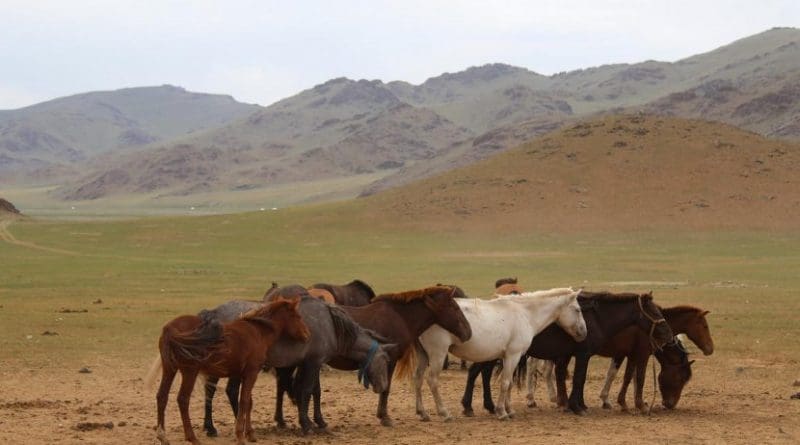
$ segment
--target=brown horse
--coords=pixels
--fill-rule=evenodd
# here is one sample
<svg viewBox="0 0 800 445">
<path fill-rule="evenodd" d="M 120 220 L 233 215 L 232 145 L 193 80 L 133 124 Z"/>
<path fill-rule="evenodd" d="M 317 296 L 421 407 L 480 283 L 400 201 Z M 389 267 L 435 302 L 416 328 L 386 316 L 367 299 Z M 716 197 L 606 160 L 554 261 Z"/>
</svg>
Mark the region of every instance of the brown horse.
<svg viewBox="0 0 800 445">
<path fill-rule="evenodd" d="M 597 354 L 613 358 L 607 374 L 606 381 L 600 396 L 605 409 L 611 408 L 608 398 L 610 387 L 617 372 L 623 361 L 628 358 L 623 382 L 617 400 L 623 411 L 627 411 L 626 398 L 627 389 L 635 373 L 634 399 L 636 408 L 640 410 L 647 409 L 643 399 L 643 389 L 648 361 L 653 351 L 647 334 L 633 328 L 628 328 L 619 333 L 606 344 Z M 710 312 L 691 306 L 677 306 L 669 308 L 659 308 L 674 334 L 685 334 L 707 355 L 712 354 L 715 348 L 705 316 Z M 681 385 L 679 381 L 672 384 L 667 394 L 662 387 L 662 405 L 671 410 L 676 406 L 688 377 Z M 662 375 L 666 372 L 680 373 L 683 371 L 674 367 L 664 370 L 662 362 Z"/>
<path fill-rule="evenodd" d="M 160 356 L 162 368 L 162 379 L 157 395 L 157 437 L 163 445 L 168 444 L 164 427 L 164 414 L 170 388 L 177 372 L 181 372 L 182 380 L 177 399 L 186 440 L 196 445 L 200 443 L 192 428 L 188 410 L 190 398 L 197 376 L 201 373 L 216 377 L 239 377 L 243 380 L 235 429 L 237 444 L 245 444 L 245 435 L 249 441 L 256 441 L 250 418 L 252 406 L 252 389 L 266 359 L 269 348 L 283 335 L 304 342 L 308 341 L 310 334 L 297 309 L 299 301 L 279 300 L 244 314 L 241 318 L 226 324 L 204 323 L 200 317 L 192 315 L 181 316 L 167 323 L 163 328 L 159 343 Z"/>
<path fill-rule="evenodd" d="M 336 304 L 336 301 L 334 295 L 326 289 L 311 288 L 307 289 L 310 296 L 320 299 L 330 304 Z"/>
<path fill-rule="evenodd" d="M 523 293 L 522 287 L 518 285 L 516 276 L 513 278 L 502 278 L 497 280 L 495 284 L 495 295 L 506 295 L 519 294 Z"/>
<path fill-rule="evenodd" d="M 336 285 L 325 283 L 316 283 L 309 287 L 309 289 L 322 289 L 326 290 L 332 294 L 335 300 L 336 304 L 347 306 L 361 306 L 369 304 L 376 295 L 372 288 L 368 284 L 360 280 L 356 279 L 345 285 Z"/>
<path fill-rule="evenodd" d="M 461 340 L 466 342 L 471 336 L 470 326 L 453 297 L 456 292 L 456 287 L 446 286 L 436 286 L 427 288 L 392 294 L 385 294 L 375 297 L 369 305 L 358 307 L 341 306 L 359 325 L 377 333 L 387 341 L 398 345 L 398 352 L 391 360 L 389 368 L 389 385 L 380 394 L 377 416 L 385 427 L 392 425 L 387 408 L 392 375 L 397 366 L 399 376 L 414 369 L 415 351 L 414 345 L 418 337 L 433 324 L 438 324 Z M 348 370 L 358 370 L 361 363 L 342 357 L 338 357 L 327 364 L 337 369 Z"/>
</svg>

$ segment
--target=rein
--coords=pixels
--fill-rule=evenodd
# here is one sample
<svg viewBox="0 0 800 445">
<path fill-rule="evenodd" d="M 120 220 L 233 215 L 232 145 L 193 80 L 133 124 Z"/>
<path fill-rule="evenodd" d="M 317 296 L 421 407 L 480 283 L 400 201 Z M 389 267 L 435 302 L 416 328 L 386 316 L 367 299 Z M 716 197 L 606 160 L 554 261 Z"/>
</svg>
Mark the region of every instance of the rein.
<svg viewBox="0 0 800 445">
<path fill-rule="evenodd" d="M 366 371 L 374 357 L 378 349 L 379 345 L 377 341 L 373 339 L 367 354 L 365 361 L 359 366 L 358 375 L 358 381 L 363 384 L 365 388 L 369 388 L 370 382 L 369 377 Z"/>
<path fill-rule="evenodd" d="M 651 344 L 651 351 L 661 350 L 663 347 L 658 346 L 656 341 L 654 337 L 654 332 L 657 325 L 661 323 L 666 323 L 666 321 L 663 317 L 658 319 L 656 319 L 646 312 L 643 306 L 642 300 L 642 296 L 640 294 L 637 299 L 638 304 L 640 311 L 651 323 L 649 335 L 649 339 Z"/>
</svg>

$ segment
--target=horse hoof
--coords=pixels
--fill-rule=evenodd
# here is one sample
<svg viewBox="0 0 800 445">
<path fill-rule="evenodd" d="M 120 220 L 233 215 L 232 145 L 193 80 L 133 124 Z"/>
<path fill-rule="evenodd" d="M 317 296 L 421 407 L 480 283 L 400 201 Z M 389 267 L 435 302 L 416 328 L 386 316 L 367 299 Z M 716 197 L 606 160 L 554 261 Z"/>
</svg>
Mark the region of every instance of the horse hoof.
<svg viewBox="0 0 800 445">
<path fill-rule="evenodd" d="M 319 420 L 321 421 L 315 421 L 315 423 L 318 429 L 323 430 L 325 430 L 328 426 L 328 424 L 323 420 Z"/>
<path fill-rule="evenodd" d="M 206 436 L 209 437 L 217 437 L 218 435 L 218 431 L 215 429 L 207 429 L 206 432 Z"/>
<path fill-rule="evenodd" d="M 537 405 L 535 401 L 528 401 L 527 403 L 527 407 L 529 408 L 533 408 L 537 407 Z"/>
<path fill-rule="evenodd" d="M 605 400 L 602 404 L 602 409 L 606 409 L 607 410 L 612 409 L 612 405 L 606 401 Z"/>
<path fill-rule="evenodd" d="M 420 420 L 423 422 L 427 422 L 431 421 L 431 420 L 430 416 L 424 413 L 423 413 L 421 414 L 420 415 Z"/>
<path fill-rule="evenodd" d="M 466 409 L 463 411 L 463 415 L 466 417 L 474 417 L 474 411 L 471 409 Z"/>
<path fill-rule="evenodd" d="M 444 417 L 443 421 L 446 423 L 449 423 L 453 421 L 454 419 L 453 417 L 448 415 L 449 416 Z"/>
<path fill-rule="evenodd" d="M 511 419 L 508 414 L 502 414 L 504 415 L 499 415 L 497 418 L 502 421 L 508 421 Z"/>
<path fill-rule="evenodd" d="M 393 427 L 393 421 L 388 417 L 384 417 L 382 418 L 381 419 L 381 425 L 385 427 Z"/>
<path fill-rule="evenodd" d="M 508 412 L 507 416 L 508 416 L 509 419 L 513 419 L 515 416 L 515 412 Z"/>
</svg>

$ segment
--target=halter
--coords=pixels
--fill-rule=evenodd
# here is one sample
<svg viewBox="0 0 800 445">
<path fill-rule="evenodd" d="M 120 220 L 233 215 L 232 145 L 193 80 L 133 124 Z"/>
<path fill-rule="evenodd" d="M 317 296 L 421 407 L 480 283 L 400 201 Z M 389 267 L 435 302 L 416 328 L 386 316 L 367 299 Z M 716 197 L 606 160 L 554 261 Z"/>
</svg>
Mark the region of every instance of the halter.
<svg viewBox="0 0 800 445">
<path fill-rule="evenodd" d="M 373 339 L 367 354 L 365 361 L 360 365 L 358 373 L 358 381 L 363 382 L 364 388 L 369 388 L 370 382 L 369 377 L 367 373 L 367 369 L 374 357 L 378 349 L 379 345 L 377 341 Z"/>
<path fill-rule="evenodd" d="M 661 323 L 666 323 L 666 321 L 663 317 L 658 319 L 656 319 L 646 312 L 643 306 L 642 300 L 642 296 L 640 294 L 637 299 L 638 304 L 640 311 L 651 323 L 649 335 L 649 339 L 653 350 L 657 350 L 661 351 L 662 347 L 658 345 L 654 337 L 654 332 L 657 325 Z"/>
</svg>

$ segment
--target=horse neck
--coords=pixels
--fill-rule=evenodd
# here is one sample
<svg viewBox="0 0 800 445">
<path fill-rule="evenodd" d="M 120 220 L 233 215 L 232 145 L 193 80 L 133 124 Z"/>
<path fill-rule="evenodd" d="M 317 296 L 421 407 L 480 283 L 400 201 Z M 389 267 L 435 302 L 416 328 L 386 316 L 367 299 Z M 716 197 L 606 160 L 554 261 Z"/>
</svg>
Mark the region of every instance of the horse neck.
<svg viewBox="0 0 800 445">
<path fill-rule="evenodd" d="M 359 328 L 359 332 L 356 337 L 355 341 L 351 347 L 344 355 L 346 358 L 357 361 L 361 361 L 365 359 L 372 344 L 375 340 L 365 332 Z"/>
<path fill-rule="evenodd" d="M 422 333 L 435 323 L 436 317 L 433 311 L 421 300 L 417 300 L 406 303 L 392 302 L 388 301 L 384 302 L 402 319 L 407 328 L 409 335 L 414 339 L 418 338 Z"/>
<path fill-rule="evenodd" d="M 676 313 L 672 313 L 668 310 L 663 310 L 662 314 L 672 330 L 674 334 L 686 334 L 691 327 L 691 324 L 694 318 L 692 313 L 686 312 Z"/>
<path fill-rule="evenodd" d="M 635 325 L 638 321 L 640 317 L 639 309 L 635 300 L 620 302 L 608 302 L 598 301 L 597 304 L 598 315 L 597 320 L 605 334 L 610 338 L 627 327 Z"/>
<path fill-rule="evenodd" d="M 543 328 L 556 321 L 561 310 L 569 301 L 571 295 L 565 293 L 560 295 L 539 295 L 526 297 L 524 296 L 508 300 L 525 307 L 528 316 L 536 325 Z"/>
</svg>

